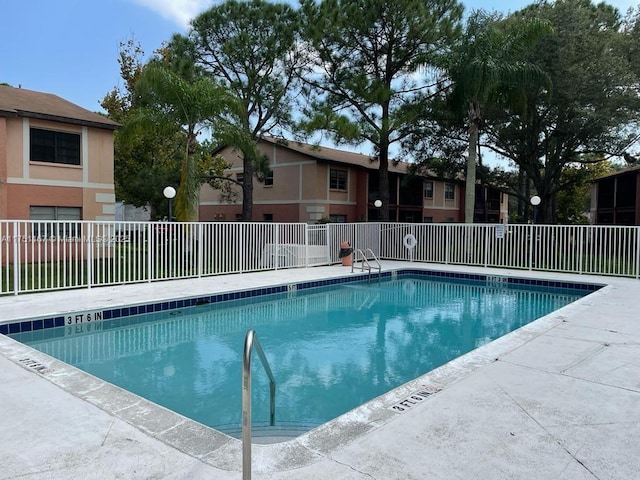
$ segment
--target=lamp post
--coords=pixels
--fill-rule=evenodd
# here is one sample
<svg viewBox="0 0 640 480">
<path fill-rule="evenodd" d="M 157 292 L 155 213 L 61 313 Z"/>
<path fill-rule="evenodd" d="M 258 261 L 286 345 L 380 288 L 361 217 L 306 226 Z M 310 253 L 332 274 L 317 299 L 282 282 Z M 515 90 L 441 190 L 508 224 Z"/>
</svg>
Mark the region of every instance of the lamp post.
<svg viewBox="0 0 640 480">
<path fill-rule="evenodd" d="M 172 199 L 176 196 L 176 192 L 175 188 L 171 186 L 168 186 L 164 188 L 163 193 L 164 197 L 168 199 L 168 207 L 169 213 L 168 220 L 172 222 Z"/>
<path fill-rule="evenodd" d="M 169 277 L 172 277 L 172 272 L 173 252 L 172 253 L 173 245 L 171 239 L 174 233 L 171 229 L 171 226 L 167 226 L 167 230 L 168 264 L 168 269 Z M 168 199 L 169 223 L 172 221 L 172 200 L 175 196 L 176 192 L 175 188 L 171 186 L 166 186 L 163 191 L 163 195 Z"/>
<path fill-rule="evenodd" d="M 541 198 L 537 195 L 535 195 L 530 198 L 530 202 L 533 207 L 533 224 L 531 228 L 530 242 L 529 261 L 530 265 L 530 269 L 535 268 L 536 264 L 537 254 L 537 243 L 538 239 L 535 225 L 537 222 L 537 210 L 538 206 L 541 202 Z M 536 251 L 534 254 L 534 249 Z"/>
<path fill-rule="evenodd" d="M 541 198 L 539 196 L 535 195 L 531 197 L 530 202 L 533 207 L 533 224 L 537 224 L 537 212 L 538 206 L 541 202 Z"/>
<path fill-rule="evenodd" d="M 376 199 L 373 204 L 376 209 L 376 214 L 375 216 L 377 221 L 380 221 L 380 208 L 381 208 L 383 204 L 381 200 L 380 199 Z"/>
</svg>

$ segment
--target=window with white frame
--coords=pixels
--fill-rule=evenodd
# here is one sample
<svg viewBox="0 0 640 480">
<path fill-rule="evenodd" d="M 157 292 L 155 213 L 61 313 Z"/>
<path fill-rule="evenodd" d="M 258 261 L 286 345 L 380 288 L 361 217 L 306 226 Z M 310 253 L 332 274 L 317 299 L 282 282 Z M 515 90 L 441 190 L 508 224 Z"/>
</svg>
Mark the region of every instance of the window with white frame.
<svg viewBox="0 0 640 480">
<path fill-rule="evenodd" d="M 429 198 L 429 199 L 433 198 L 434 183 L 431 181 L 425 181 L 424 184 L 424 198 Z"/>
<path fill-rule="evenodd" d="M 76 222 L 82 219 L 82 212 L 80 207 L 37 206 L 30 206 L 30 220 L 34 220 L 39 222 L 32 224 L 32 235 L 37 238 L 62 237 L 76 237 L 79 226 Z"/>
<path fill-rule="evenodd" d="M 244 174 L 242 173 L 236 173 L 236 180 L 239 184 L 243 184 L 244 178 Z"/>
<path fill-rule="evenodd" d="M 34 128 L 30 128 L 30 161 L 62 164 L 69 165 L 81 165 L 81 134 Z"/>
<path fill-rule="evenodd" d="M 348 173 L 346 169 L 330 168 L 330 179 L 329 183 L 330 189 L 347 191 L 347 181 Z"/>
<path fill-rule="evenodd" d="M 263 181 L 264 186 L 273 186 L 274 182 L 273 170 L 270 170 L 268 174 L 264 177 L 264 183 Z"/>
<path fill-rule="evenodd" d="M 446 200 L 454 200 L 455 198 L 455 185 L 450 183 L 445 183 L 444 188 L 444 196 Z"/>
<path fill-rule="evenodd" d="M 346 223 L 347 221 L 347 217 L 346 215 L 338 214 L 330 214 L 329 217 L 329 222 L 332 223 Z"/>
</svg>

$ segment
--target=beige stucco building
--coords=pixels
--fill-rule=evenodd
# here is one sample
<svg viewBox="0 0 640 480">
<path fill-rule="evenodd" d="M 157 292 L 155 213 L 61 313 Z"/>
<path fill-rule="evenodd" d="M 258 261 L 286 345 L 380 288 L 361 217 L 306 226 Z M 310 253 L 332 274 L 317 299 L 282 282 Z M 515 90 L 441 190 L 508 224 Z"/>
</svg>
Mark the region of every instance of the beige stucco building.
<svg viewBox="0 0 640 480">
<path fill-rule="evenodd" d="M 6 86 L 0 86 L 0 219 L 69 220 L 113 220 L 115 211 L 113 133 L 118 124 L 98 114 L 82 108 L 55 95 Z"/>
<path fill-rule="evenodd" d="M 270 138 L 262 138 L 258 145 L 260 152 L 268 157 L 272 173 L 264 182 L 254 181 L 253 221 L 294 222 L 310 222 L 327 221 L 344 222 L 377 221 L 380 216 L 374 202 L 380 198 L 378 191 L 378 163 L 376 159 L 366 155 L 291 141 L 285 142 Z M 389 209 L 391 221 L 410 222 L 462 222 L 464 218 L 464 181 L 460 179 L 450 180 L 435 176 L 417 177 L 408 176 L 408 162 L 391 162 L 389 167 L 390 201 Z M 201 221 L 233 221 L 242 217 L 241 188 L 234 185 L 235 198 L 231 199 L 205 184 L 201 189 L 199 217 Z M 508 217 L 507 195 L 491 190 L 487 198 L 488 209 L 482 208 L 483 220 L 495 223 L 506 222 Z M 233 165 L 227 172 L 240 181 L 243 171 L 241 154 L 232 148 L 226 147 L 217 152 Z"/>
</svg>

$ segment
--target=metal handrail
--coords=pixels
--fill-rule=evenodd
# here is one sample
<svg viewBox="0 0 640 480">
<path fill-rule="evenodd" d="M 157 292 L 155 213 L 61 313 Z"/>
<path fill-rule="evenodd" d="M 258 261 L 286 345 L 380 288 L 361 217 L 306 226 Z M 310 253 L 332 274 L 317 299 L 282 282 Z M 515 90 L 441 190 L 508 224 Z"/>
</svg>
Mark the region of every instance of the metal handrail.
<svg viewBox="0 0 640 480">
<path fill-rule="evenodd" d="M 251 480 L 251 429 L 252 425 L 251 416 L 251 367 L 252 351 L 254 346 L 270 381 L 270 425 L 275 426 L 275 380 L 265 355 L 257 337 L 255 330 L 250 329 L 247 333 L 245 338 L 243 360 L 242 389 L 242 448 L 243 480 Z"/>
<path fill-rule="evenodd" d="M 360 260 L 362 264 L 359 268 L 363 271 L 367 270 L 370 274 L 372 268 L 377 268 L 380 273 L 381 271 L 381 265 L 375 254 L 370 247 L 364 250 L 360 249 L 355 249 L 354 252 L 354 259 L 353 259 L 351 272 L 353 273 L 356 264 L 358 260 L 357 254 L 360 253 Z M 365 252 L 369 253 L 372 258 L 376 262 L 377 266 L 372 266 L 369 262 L 369 260 L 365 254 Z"/>
</svg>

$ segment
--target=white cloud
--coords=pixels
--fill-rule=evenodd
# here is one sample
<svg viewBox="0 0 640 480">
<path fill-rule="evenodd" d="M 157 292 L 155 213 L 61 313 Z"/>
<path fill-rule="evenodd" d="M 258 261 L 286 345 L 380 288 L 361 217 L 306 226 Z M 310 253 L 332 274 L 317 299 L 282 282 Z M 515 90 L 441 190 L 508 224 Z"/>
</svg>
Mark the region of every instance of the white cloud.
<svg viewBox="0 0 640 480">
<path fill-rule="evenodd" d="M 181 27 L 186 29 L 193 18 L 202 12 L 213 3 L 212 0 L 133 0 L 134 2 L 151 10 L 159 14 L 163 17 L 176 23 Z"/>
</svg>

